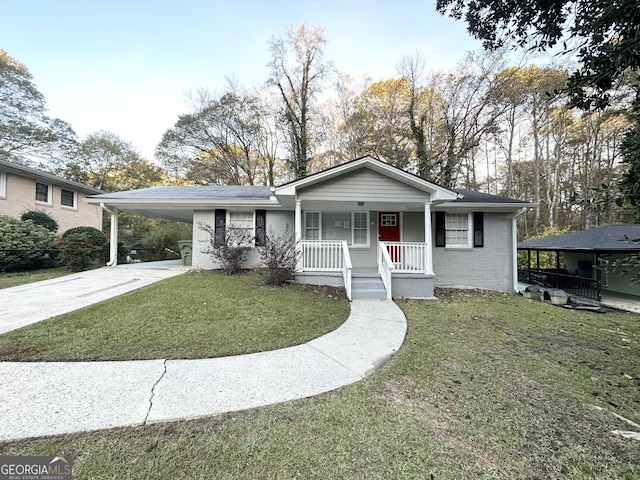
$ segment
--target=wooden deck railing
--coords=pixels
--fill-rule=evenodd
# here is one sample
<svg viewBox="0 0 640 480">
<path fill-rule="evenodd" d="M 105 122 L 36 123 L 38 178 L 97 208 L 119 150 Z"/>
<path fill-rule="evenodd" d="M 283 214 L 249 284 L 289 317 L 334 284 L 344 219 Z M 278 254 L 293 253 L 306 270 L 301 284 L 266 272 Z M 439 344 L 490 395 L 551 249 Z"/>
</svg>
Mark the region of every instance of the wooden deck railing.
<svg viewBox="0 0 640 480">
<path fill-rule="evenodd" d="M 599 281 L 587 278 L 571 275 L 561 274 L 554 270 L 537 270 L 522 268 L 518 268 L 518 282 L 536 285 L 545 288 L 554 288 L 561 289 L 568 293 L 585 298 L 595 300 L 599 302 L 602 300 L 601 289 L 601 285 Z"/>
</svg>

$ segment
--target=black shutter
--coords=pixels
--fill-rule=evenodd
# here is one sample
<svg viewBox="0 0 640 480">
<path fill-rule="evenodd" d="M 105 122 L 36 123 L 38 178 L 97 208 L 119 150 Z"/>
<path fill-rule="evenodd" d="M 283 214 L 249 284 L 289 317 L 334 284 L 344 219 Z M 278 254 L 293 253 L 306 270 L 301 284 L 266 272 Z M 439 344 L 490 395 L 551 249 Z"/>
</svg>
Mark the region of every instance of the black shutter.
<svg viewBox="0 0 640 480">
<path fill-rule="evenodd" d="M 445 216 L 445 212 L 435 212 L 436 228 L 436 234 L 435 247 L 446 247 L 446 237 Z"/>
<path fill-rule="evenodd" d="M 266 210 L 256 210 L 255 215 L 255 246 L 266 246 Z"/>
<path fill-rule="evenodd" d="M 484 247 L 484 235 L 483 230 L 484 232 L 483 212 L 473 212 L 473 234 L 474 232 L 473 240 L 474 238 L 473 245 L 475 247 Z"/>
<path fill-rule="evenodd" d="M 224 246 L 226 243 L 226 209 L 215 209 L 215 231 L 214 246 Z"/>
</svg>

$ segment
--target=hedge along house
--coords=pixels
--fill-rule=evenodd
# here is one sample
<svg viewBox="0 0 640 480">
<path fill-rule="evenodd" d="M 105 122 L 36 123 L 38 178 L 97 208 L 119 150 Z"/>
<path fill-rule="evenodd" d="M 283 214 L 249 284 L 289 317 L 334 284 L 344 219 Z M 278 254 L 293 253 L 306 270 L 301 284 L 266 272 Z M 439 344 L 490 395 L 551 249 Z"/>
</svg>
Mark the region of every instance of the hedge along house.
<svg viewBox="0 0 640 480">
<path fill-rule="evenodd" d="M 533 204 L 517 200 L 464 190 L 447 189 L 370 157 L 364 157 L 274 188 L 261 186 L 162 187 L 94 196 L 88 202 L 101 205 L 112 214 L 112 245 L 117 245 L 117 210 L 193 223 L 193 249 L 192 266 L 196 269 L 214 269 L 220 266 L 205 252 L 210 236 L 201 226 L 206 225 L 213 227 L 216 244 L 222 242 L 228 228 L 244 230 L 255 240 L 247 262 L 247 268 L 261 265 L 257 247 L 263 244 L 267 235 L 295 234 L 299 253 L 296 282 L 344 286 L 350 298 L 433 297 L 433 286 L 464 286 L 514 292 L 517 286 L 516 237 L 516 217 Z M 110 262 L 115 265 L 115 251 Z"/>
</svg>

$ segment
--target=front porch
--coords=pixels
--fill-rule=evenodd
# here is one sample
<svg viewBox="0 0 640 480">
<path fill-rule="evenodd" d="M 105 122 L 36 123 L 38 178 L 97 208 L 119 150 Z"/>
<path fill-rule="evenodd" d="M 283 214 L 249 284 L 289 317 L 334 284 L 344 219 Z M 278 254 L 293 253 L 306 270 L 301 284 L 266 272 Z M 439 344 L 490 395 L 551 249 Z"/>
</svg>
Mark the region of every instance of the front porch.
<svg viewBox="0 0 640 480">
<path fill-rule="evenodd" d="M 348 299 L 390 299 L 394 297 L 408 297 L 433 298 L 434 274 L 430 272 L 430 250 L 425 242 L 392 242 L 378 241 L 376 265 L 354 267 L 347 241 L 321 240 L 301 240 L 299 244 L 299 262 L 296 278 L 297 282 L 323 285 L 344 286 Z"/>
</svg>

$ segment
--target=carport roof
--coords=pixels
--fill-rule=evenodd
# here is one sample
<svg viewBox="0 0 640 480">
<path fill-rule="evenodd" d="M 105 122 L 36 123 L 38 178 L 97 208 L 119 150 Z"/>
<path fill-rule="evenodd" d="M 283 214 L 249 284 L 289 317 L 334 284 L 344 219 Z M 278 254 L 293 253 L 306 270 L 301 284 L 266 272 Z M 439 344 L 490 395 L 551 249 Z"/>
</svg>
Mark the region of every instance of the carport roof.
<svg viewBox="0 0 640 480">
<path fill-rule="evenodd" d="M 101 201 L 118 199 L 139 200 L 165 200 L 222 199 L 227 200 L 231 199 L 236 200 L 269 200 L 272 195 L 271 187 L 265 186 L 161 186 L 135 190 L 123 191 L 103 194 L 91 197 L 97 201 L 91 203 L 100 203 Z"/>
<path fill-rule="evenodd" d="M 632 252 L 640 251 L 640 243 L 631 241 L 631 240 L 640 239 L 640 224 L 632 225 L 609 225 L 577 232 L 526 241 L 518 243 L 518 249 L 525 250 L 563 251 L 609 251 Z"/>
<path fill-rule="evenodd" d="M 120 210 L 147 216 L 191 223 L 193 219 L 193 212 L 200 209 L 205 210 L 219 208 L 253 209 L 258 208 L 279 208 L 280 206 L 270 187 L 266 186 L 162 186 L 136 190 L 115 192 L 92 196 L 87 199 L 87 203 L 114 207 Z"/>
</svg>

